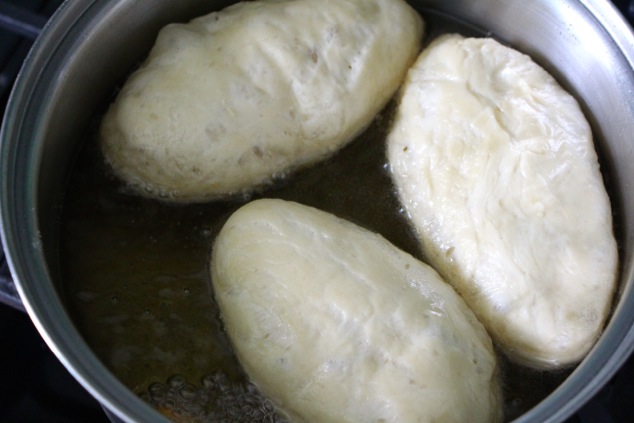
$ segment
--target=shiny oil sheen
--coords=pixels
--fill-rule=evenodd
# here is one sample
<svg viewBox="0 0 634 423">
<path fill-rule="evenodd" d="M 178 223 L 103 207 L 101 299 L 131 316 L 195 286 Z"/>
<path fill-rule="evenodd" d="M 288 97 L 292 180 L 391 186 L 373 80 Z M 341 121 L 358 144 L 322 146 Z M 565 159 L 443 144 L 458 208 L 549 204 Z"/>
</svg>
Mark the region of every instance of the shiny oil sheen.
<svg viewBox="0 0 634 423">
<path fill-rule="evenodd" d="M 193 206 L 173 206 L 130 197 L 104 166 L 94 145 L 94 128 L 116 89 L 148 51 L 159 28 L 171 21 L 183 21 L 231 3 L 198 0 L 142 2 L 91 1 L 65 3 L 36 43 L 17 82 L 6 112 L 0 148 L 0 207 L 4 247 L 26 308 L 45 340 L 70 371 L 107 408 L 124 421 L 165 421 L 160 414 L 138 396 L 179 373 L 198 383 L 220 366 L 237 381 L 245 381 L 223 335 L 209 286 L 207 267 L 209 249 L 216 231 L 241 200 Z M 634 307 L 632 248 L 634 233 L 634 167 L 634 144 L 630 138 L 634 130 L 634 35 L 608 2 L 596 0 L 574 1 L 431 0 L 410 2 L 426 17 L 429 38 L 450 30 L 469 35 L 489 35 L 532 56 L 580 101 L 592 126 L 616 217 L 615 231 L 620 244 L 620 286 L 612 318 L 595 348 L 576 369 L 557 374 L 541 374 L 504 364 L 508 418 L 523 422 L 563 421 L 604 385 L 634 349 Z M 301 172 L 259 194 L 301 201 L 330 211 L 380 233 L 399 247 L 416 254 L 414 239 L 403 221 L 385 170 L 382 143 L 390 112 L 389 107 L 366 133 L 330 161 Z"/>
</svg>

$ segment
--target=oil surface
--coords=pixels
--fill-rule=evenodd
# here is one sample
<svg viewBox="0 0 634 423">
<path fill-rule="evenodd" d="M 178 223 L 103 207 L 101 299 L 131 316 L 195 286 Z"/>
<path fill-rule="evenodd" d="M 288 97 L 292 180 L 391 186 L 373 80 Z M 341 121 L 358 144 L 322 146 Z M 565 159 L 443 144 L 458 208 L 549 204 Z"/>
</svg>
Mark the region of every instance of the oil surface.
<svg viewBox="0 0 634 423">
<path fill-rule="evenodd" d="M 213 297 L 208 266 L 213 239 L 231 213 L 246 201 L 260 197 L 278 198 L 295 201 L 327 211 L 381 234 L 396 246 L 422 259 L 414 234 L 404 218 L 388 173 L 384 151 L 384 141 L 394 107 L 392 102 L 356 140 L 327 161 L 295 173 L 251 197 L 191 205 L 175 205 L 133 196 L 110 172 L 97 148 L 95 133 L 88 134 L 71 175 L 64 203 L 61 248 L 64 266 L 66 299 L 76 324 L 88 343 L 108 368 L 135 392 L 159 408 L 169 392 L 182 390 L 194 400 L 209 391 L 208 381 L 221 371 L 229 387 L 250 395 L 250 386 L 235 358 L 223 328 L 218 308 Z M 537 372 L 511 364 L 500 356 L 504 383 L 506 420 L 511 420 L 530 409 L 555 389 L 571 371 Z M 445 32 L 459 32 L 465 35 L 485 35 L 443 16 L 424 14 L 429 39 Z M 265 405 L 259 411 L 274 421 Z"/>
</svg>

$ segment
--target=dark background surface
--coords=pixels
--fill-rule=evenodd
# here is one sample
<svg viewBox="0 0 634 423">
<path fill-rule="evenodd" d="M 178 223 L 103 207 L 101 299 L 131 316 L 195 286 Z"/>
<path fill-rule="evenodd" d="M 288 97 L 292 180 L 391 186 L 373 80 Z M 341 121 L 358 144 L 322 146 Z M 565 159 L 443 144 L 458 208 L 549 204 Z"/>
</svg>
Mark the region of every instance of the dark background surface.
<svg viewBox="0 0 634 423">
<path fill-rule="evenodd" d="M 109 422 L 100 406 L 73 378 L 48 348 L 25 313 L 21 310 L 15 300 L 16 294 L 10 279 L 4 256 L 0 248 L 0 335 L 2 342 L 0 349 L 0 422 L 10 423 L 50 422 L 54 423 Z M 32 42 L 29 25 L 24 25 L 24 21 L 36 28 L 42 25 L 60 4 L 62 0 L 0 0 L 0 74 L 0 114 L 3 113 L 13 81 Z M 606 386 L 584 407 L 567 423 L 622 423 L 634 421 L 634 357 L 630 359 Z M 624 0 L 612 1 L 630 21 L 634 22 L 634 1 Z M 21 19 L 23 23 L 16 25 L 6 21 L 7 17 Z M 22 13 L 25 9 L 33 14 L 15 14 L 18 7 Z M 19 36 L 16 31 L 24 32 Z"/>
</svg>

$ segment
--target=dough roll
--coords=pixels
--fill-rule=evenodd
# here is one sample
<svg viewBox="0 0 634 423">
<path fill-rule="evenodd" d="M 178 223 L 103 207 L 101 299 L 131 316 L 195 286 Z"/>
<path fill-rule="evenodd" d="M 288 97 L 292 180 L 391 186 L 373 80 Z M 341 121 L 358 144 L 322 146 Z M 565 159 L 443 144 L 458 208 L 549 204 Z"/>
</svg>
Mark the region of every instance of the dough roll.
<svg viewBox="0 0 634 423">
<path fill-rule="evenodd" d="M 613 235 L 611 206 L 603 182 L 589 124 L 574 98 L 561 88 L 551 76 L 528 57 L 491 39 L 464 38 L 456 34 L 439 38 L 425 49 L 409 72 L 403 88 L 397 115 L 388 138 L 387 152 L 393 179 L 403 204 L 419 236 L 427 259 L 463 297 L 506 353 L 516 361 L 537 368 L 558 368 L 577 362 L 585 356 L 600 334 L 609 311 L 615 286 L 617 266 L 617 246 Z"/>
<path fill-rule="evenodd" d="M 408 69 L 420 50 L 423 30 L 423 19 L 403 0 L 260 0 L 240 3 L 183 24 L 171 24 L 162 29 L 146 61 L 128 79 L 103 119 L 100 132 L 100 143 L 106 159 L 117 174 L 141 195 L 177 202 L 197 202 L 250 191 L 301 166 L 310 164 L 329 156 L 350 141 L 366 127 L 398 89 Z"/>
<path fill-rule="evenodd" d="M 433 269 L 395 247 L 382 237 L 325 212 L 292 202 L 265 199 L 247 204 L 232 215 L 218 236 L 213 247 L 211 267 L 213 286 L 225 326 L 239 359 L 251 380 L 295 422 L 326 423 L 390 422 L 397 423 L 424 422 L 495 422 L 500 420 L 502 409 L 496 359 L 489 336 L 462 299 Z"/>
</svg>

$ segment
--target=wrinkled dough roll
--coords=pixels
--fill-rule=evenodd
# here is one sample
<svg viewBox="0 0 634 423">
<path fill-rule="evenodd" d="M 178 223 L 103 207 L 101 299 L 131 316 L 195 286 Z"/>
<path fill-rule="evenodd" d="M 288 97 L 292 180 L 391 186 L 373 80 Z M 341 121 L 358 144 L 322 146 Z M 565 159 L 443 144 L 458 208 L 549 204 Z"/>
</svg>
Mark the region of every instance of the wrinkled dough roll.
<svg viewBox="0 0 634 423">
<path fill-rule="evenodd" d="M 104 117 L 100 132 L 102 151 L 115 172 L 142 195 L 180 202 L 194 202 L 251 190 L 297 167 L 315 162 L 335 152 L 366 127 L 399 87 L 409 66 L 420 51 L 423 23 L 419 15 L 402 0 L 264 0 L 241 3 L 183 24 L 172 24 L 162 29 L 145 63 L 127 81 Z"/>
<path fill-rule="evenodd" d="M 388 140 L 388 155 L 393 179 L 406 210 L 419 234 L 426 256 L 443 277 L 459 291 L 502 348 L 517 361 L 538 368 L 554 368 L 576 362 L 586 354 L 600 333 L 610 306 L 616 279 L 617 251 L 612 231 L 611 211 L 588 124 L 575 100 L 560 87 L 549 74 L 524 55 L 489 39 L 470 39 L 449 35 L 436 40 L 420 56 L 406 77 L 396 118 Z"/>
<path fill-rule="evenodd" d="M 228 334 L 249 377 L 296 422 L 318 423 L 369 422 L 493 422 L 499 420 L 501 412 L 500 390 L 492 344 L 485 330 L 462 300 L 448 284 L 444 283 L 433 269 L 395 247 L 382 237 L 325 212 L 291 202 L 267 199 L 249 203 L 232 215 L 218 236 L 213 249 L 211 268 L 214 290 Z"/>
</svg>

